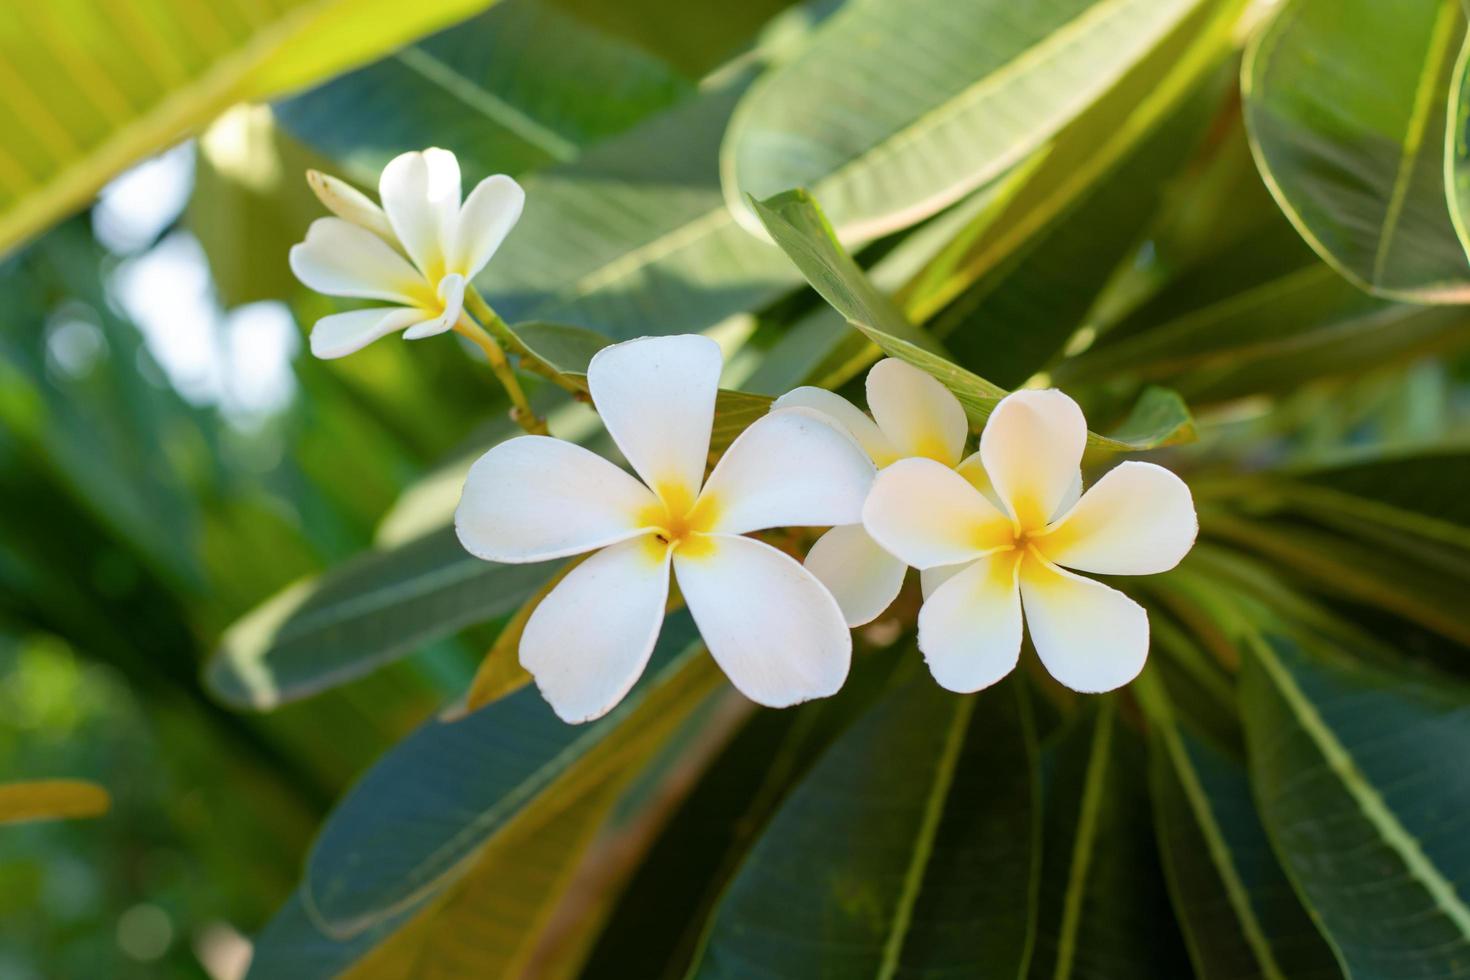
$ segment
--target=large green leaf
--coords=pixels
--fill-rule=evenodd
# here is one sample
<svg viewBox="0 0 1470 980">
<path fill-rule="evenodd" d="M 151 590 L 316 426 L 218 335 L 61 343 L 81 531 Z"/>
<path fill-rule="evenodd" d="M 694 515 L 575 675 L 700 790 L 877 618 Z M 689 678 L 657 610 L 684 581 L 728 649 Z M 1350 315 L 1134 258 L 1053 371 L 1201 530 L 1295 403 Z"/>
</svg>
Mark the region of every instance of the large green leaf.
<svg viewBox="0 0 1470 980">
<path fill-rule="evenodd" d="M 389 752 L 348 794 L 327 821 L 308 858 L 305 895 L 314 917 L 334 935 L 349 937 L 409 907 L 469 870 L 478 851 L 507 827 L 533 825 L 552 816 L 587 789 L 608 777 L 640 749 L 655 744 L 678 724 L 719 681 L 720 675 L 694 640 L 695 630 L 687 613 L 677 613 L 666 622 L 651 663 L 642 680 L 614 711 L 585 726 L 570 726 L 557 719 L 534 687 L 527 687 L 454 723 L 432 721 Z"/>
<path fill-rule="evenodd" d="M 505 0 L 470 20 L 406 47 L 373 64 L 275 105 L 276 116 L 287 130 L 333 160 L 349 175 L 375 189 L 380 169 L 395 154 L 428 146 L 444 146 L 457 154 L 468 183 L 496 173 L 518 174 L 575 158 L 584 147 L 622 131 L 687 95 L 692 87 L 667 66 L 630 45 L 608 37 L 543 0 Z"/>
<path fill-rule="evenodd" d="M 1465 899 L 1470 877 L 1470 840 L 1463 832 L 1463 816 L 1470 807 L 1470 770 L 1458 763 L 1470 754 L 1470 693 L 1445 680 L 1394 676 L 1345 660 L 1309 654 L 1291 639 L 1273 635 L 1257 642 L 1243 668 L 1242 711 L 1250 752 L 1251 778 L 1263 820 L 1285 868 L 1350 974 L 1358 976 L 1454 976 L 1470 961 L 1470 906 Z"/>
<path fill-rule="evenodd" d="M 934 376 L 960 400 L 973 426 L 980 427 L 1007 390 L 959 366 L 936 351 L 937 343 L 911 324 L 874 288 L 840 243 L 814 200 L 803 191 L 791 191 L 752 205 L 769 232 L 811 284 L 852 325 L 888 355 L 906 361 Z M 1193 422 L 1183 402 L 1173 393 L 1158 389 L 1146 394 L 1115 439 L 1089 433 L 1089 446 L 1112 451 L 1134 451 L 1193 439 Z"/>
<path fill-rule="evenodd" d="M 504 565 L 485 562 L 465 552 L 451 527 L 390 550 L 369 553 L 318 578 L 294 585 L 230 628 L 210 662 L 205 676 L 214 694 L 236 706 L 265 709 L 310 695 L 363 674 L 471 624 L 511 614 L 553 574 L 555 565 Z"/>
<path fill-rule="evenodd" d="M 1205 980 L 1258 976 L 1272 980 L 1325 980 L 1341 976 L 1331 952 L 1302 907 L 1275 858 L 1251 797 L 1244 763 L 1190 730 L 1160 678 L 1150 669 L 1133 686 L 1150 720 L 1151 784 L 1160 847 L 1176 908 L 1197 974 Z"/>
<path fill-rule="evenodd" d="M 287 0 L 278 4 L 225 7 L 180 0 L 104 5 L 85 0 L 61 0 L 17 9 L 0 21 L 0 121 L 8 135 L 0 160 L 0 250 L 9 248 L 81 204 L 115 173 L 197 129 L 234 102 L 267 97 L 339 72 L 484 7 L 489 0 L 428 0 L 406 7 L 392 0 Z"/>
<path fill-rule="evenodd" d="M 1143 746 L 1118 718 L 1116 696 L 1091 698 L 1045 749 L 1043 861 L 1038 907 L 1037 942 L 1029 976 L 1038 979 L 1145 977 L 1173 978 L 1188 975 L 1187 959 L 1171 915 L 1149 821 Z"/>
<path fill-rule="evenodd" d="M 1464 302 L 1470 298 L 1470 264 L 1449 217 L 1444 168 L 1447 107 L 1455 58 L 1465 33 L 1465 17 L 1459 0 L 1387 3 L 1376 0 L 1287 0 L 1252 41 L 1242 71 L 1245 115 L 1260 171 L 1284 212 L 1321 257 L 1360 287 L 1382 295 L 1426 302 Z"/>
<path fill-rule="evenodd" d="M 1179 22 L 1200 0 L 1050 0 L 1019 5 L 1003 0 L 915 0 L 902 4 L 858 0 L 827 20 L 800 54 L 760 80 L 734 115 L 721 157 L 722 178 L 731 208 L 744 213 L 743 196 L 765 197 L 791 187 L 808 186 L 827 203 L 844 240 L 866 240 L 913 223 L 945 207 L 1017 163 L 1088 106 Z"/>
<path fill-rule="evenodd" d="M 891 692 L 834 744 L 782 806 L 729 887 L 713 919 L 693 977 L 809 976 L 858 977 L 1018 976 L 1029 956 L 1036 861 L 1037 799 L 1034 736 L 1023 690 L 1013 680 L 976 697 L 945 693 L 921 670 Z"/>
</svg>

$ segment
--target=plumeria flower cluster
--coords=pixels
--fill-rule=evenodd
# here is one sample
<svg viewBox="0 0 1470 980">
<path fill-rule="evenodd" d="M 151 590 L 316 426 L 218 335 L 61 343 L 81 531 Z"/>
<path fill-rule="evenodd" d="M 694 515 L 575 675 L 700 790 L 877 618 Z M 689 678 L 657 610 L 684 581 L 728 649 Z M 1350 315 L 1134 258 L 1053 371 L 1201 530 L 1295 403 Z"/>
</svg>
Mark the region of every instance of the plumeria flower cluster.
<svg viewBox="0 0 1470 980">
<path fill-rule="evenodd" d="M 1198 526 L 1190 491 L 1178 477 L 1153 463 L 1124 461 L 1083 494 L 1081 465 L 1088 432 L 1080 407 L 1060 390 L 1022 390 L 1000 400 L 987 420 L 977 452 L 965 457 L 969 421 L 956 396 L 927 373 L 896 359 L 880 360 L 865 379 L 869 415 L 834 392 L 803 386 L 786 394 L 737 438 L 705 477 L 723 355 L 713 340 L 694 335 L 638 339 L 605 348 L 591 360 L 586 379 L 592 402 L 635 476 L 576 444 L 533 433 L 499 444 L 473 464 L 455 517 L 465 549 L 489 561 L 523 563 L 586 555 L 533 610 L 522 635 L 519 657 L 558 716 L 573 724 L 602 716 L 623 699 L 651 658 L 675 581 L 709 651 L 736 687 L 758 704 L 780 707 L 835 693 L 846 679 L 851 655 L 851 628 L 875 620 L 898 596 L 909 566 L 920 569 L 919 647 L 939 685 L 958 692 L 977 691 L 1005 677 L 1017 665 L 1026 624 L 1042 663 L 1058 681 L 1082 693 L 1112 690 L 1135 678 L 1145 662 L 1150 637 L 1145 609 L 1121 592 L 1077 573 L 1144 575 L 1172 569 L 1193 545 Z M 525 194 L 509 176 L 490 176 L 461 203 L 460 170 L 452 153 L 432 149 L 397 156 L 380 175 L 381 206 L 338 179 L 312 172 L 309 183 L 334 216 L 316 220 L 289 259 L 303 283 L 326 294 L 395 304 L 326 316 L 312 329 L 311 349 L 319 358 L 342 357 L 395 330 L 414 340 L 457 328 L 482 346 L 524 420 L 534 418 L 499 346 L 463 312 L 470 280 L 486 265 L 520 216 Z M 750 534 L 785 527 L 827 528 L 802 563 Z M 487 320 L 499 319 L 470 291 Z"/>
<path fill-rule="evenodd" d="M 422 339 L 452 330 L 461 319 L 467 285 L 485 266 L 520 217 L 525 192 L 511 177 L 496 174 L 481 181 L 461 204 L 461 172 L 453 152 L 434 148 L 396 156 L 382 171 L 379 188 L 381 207 L 342 180 L 312 171 L 307 179 L 319 198 L 335 216 L 313 220 L 304 241 L 289 251 L 292 271 L 306 286 L 330 296 L 383 301 L 394 305 L 341 312 L 324 317 L 315 324 L 310 337 L 311 351 L 319 358 L 336 358 L 355 352 L 378 338 L 401 330 L 406 339 Z"/>
</svg>

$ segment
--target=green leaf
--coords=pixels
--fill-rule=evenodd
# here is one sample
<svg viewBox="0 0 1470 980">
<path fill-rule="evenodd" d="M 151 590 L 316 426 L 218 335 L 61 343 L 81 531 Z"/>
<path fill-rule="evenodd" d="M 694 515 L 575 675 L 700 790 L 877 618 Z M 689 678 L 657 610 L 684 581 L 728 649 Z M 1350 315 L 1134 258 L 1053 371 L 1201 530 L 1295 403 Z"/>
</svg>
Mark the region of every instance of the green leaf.
<svg viewBox="0 0 1470 980">
<path fill-rule="evenodd" d="M 380 169 L 397 153 L 437 145 L 454 150 L 469 184 L 495 173 L 521 174 L 553 163 L 571 161 L 587 146 L 621 132 L 688 95 L 692 87 L 666 65 L 629 44 L 607 36 L 544 0 L 507 0 L 449 30 L 421 40 L 377 62 L 274 106 L 282 127 L 334 160 L 350 176 L 375 190 Z"/>
<path fill-rule="evenodd" d="M 482 8 L 488 0 L 424 0 L 407 8 L 393 0 L 288 0 L 265 7 L 217 8 L 186 0 L 159 0 L 142 9 L 130 4 L 112 7 L 81 0 L 57 0 L 0 22 L 0 61 L 9 79 L 0 88 L 0 115 L 9 136 L 0 159 L 0 250 L 5 250 L 80 206 L 115 173 L 193 132 L 235 102 L 261 99 L 339 72 Z"/>
<path fill-rule="evenodd" d="M 827 203 L 843 240 L 867 240 L 909 225 L 949 205 L 1017 163 L 1087 107 L 1198 4 L 1199 0 L 1070 0 L 1019 5 L 1003 0 L 918 0 L 900 5 L 871 1 L 851 3 L 829 19 L 795 58 L 764 76 L 741 102 L 720 155 L 723 181 L 731 209 L 743 212 L 743 196 L 765 197 L 791 187 L 808 186 Z"/>
<path fill-rule="evenodd" d="M 97 816 L 106 813 L 111 805 L 111 799 L 107 791 L 94 783 L 77 780 L 56 779 L 5 783 L 0 783 L 0 824 Z"/>
<path fill-rule="evenodd" d="M 1384 673 L 1340 658 L 1311 655 L 1292 639 L 1271 635 L 1255 643 L 1242 671 L 1242 711 L 1249 746 L 1251 779 L 1262 818 L 1287 871 L 1349 974 L 1361 976 L 1449 976 L 1461 971 L 1470 954 L 1470 909 L 1464 894 L 1470 864 L 1462 817 L 1470 806 L 1470 770 L 1448 760 L 1463 760 L 1470 751 L 1470 700 L 1464 690 L 1443 679 L 1416 679 Z"/>
<path fill-rule="evenodd" d="M 1017 976 L 1028 959 L 1036 861 L 1034 739 L 1023 690 L 1012 680 L 977 697 L 948 694 L 917 669 L 911 680 L 892 691 L 833 745 L 781 807 L 731 883 L 713 919 L 692 977 L 809 976 Z"/>
<path fill-rule="evenodd" d="M 1151 783 L 1161 853 L 1176 909 L 1188 943 L 1197 975 L 1205 980 L 1255 976 L 1278 980 L 1340 977 L 1334 957 L 1302 907 L 1275 858 L 1253 802 L 1244 763 L 1185 728 L 1162 681 L 1150 669 L 1139 678 L 1133 688 L 1150 721 Z"/>
<path fill-rule="evenodd" d="M 554 573 L 553 565 L 503 565 L 482 561 L 464 551 L 451 527 L 398 547 L 364 555 L 320 577 L 293 585 L 235 624 L 225 635 L 206 669 L 206 681 L 214 694 L 234 706 L 263 710 L 311 695 L 361 675 L 469 625 L 513 613 Z"/>
<path fill-rule="evenodd" d="M 696 632 L 687 612 L 668 618 L 650 665 L 634 690 L 608 716 L 583 726 L 569 726 L 557 719 L 535 688 L 527 687 L 453 723 L 432 721 L 395 747 L 350 791 L 327 820 L 308 858 L 305 891 L 313 917 L 334 936 L 349 937 L 407 908 L 465 874 L 482 847 L 511 826 L 534 826 L 618 771 L 636 752 L 661 740 L 720 682 L 720 674 L 694 640 Z"/>
<path fill-rule="evenodd" d="M 1259 169 L 1284 212 L 1321 257 L 1357 285 L 1379 295 L 1421 302 L 1461 303 L 1470 298 L 1470 263 L 1452 224 L 1446 198 L 1445 165 L 1447 102 L 1457 53 L 1465 34 L 1465 19 L 1459 0 L 1393 4 L 1370 0 L 1287 0 L 1249 45 L 1242 73 L 1245 115 Z"/>
<path fill-rule="evenodd" d="M 1043 861 L 1038 908 L 1037 941 L 1029 977 L 1061 980 L 1077 977 L 1187 977 L 1189 965 L 1171 917 L 1149 820 L 1142 744 L 1117 718 L 1116 695 L 1087 698 L 1082 709 L 1044 750 L 1044 802 Z"/>
<path fill-rule="evenodd" d="M 959 398 L 973 427 L 981 427 L 995 406 L 1007 391 L 950 361 L 937 351 L 937 343 L 907 321 L 879 294 L 838 241 L 815 201 L 800 189 L 751 203 L 767 230 L 815 288 L 856 328 L 888 355 L 906 361 L 935 377 Z M 1193 438 L 1193 424 L 1183 402 L 1175 395 L 1161 390 L 1157 393 L 1146 393 L 1118 438 L 1089 434 L 1089 446 L 1114 451 L 1141 450 Z"/>
</svg>

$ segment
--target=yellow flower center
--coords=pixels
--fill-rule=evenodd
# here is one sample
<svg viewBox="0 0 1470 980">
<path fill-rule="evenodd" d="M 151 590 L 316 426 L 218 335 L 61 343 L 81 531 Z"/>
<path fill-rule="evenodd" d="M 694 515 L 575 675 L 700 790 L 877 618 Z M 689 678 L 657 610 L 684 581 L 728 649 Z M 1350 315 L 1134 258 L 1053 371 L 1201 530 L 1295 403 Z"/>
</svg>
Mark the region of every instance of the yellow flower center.
<svg viewBox="0 0 1470 980">
<path fill-rule="evenodd" d="M 661 558 L 664 550 L 677 550 L 686 557 L 698 557 L 713 552 L 714 544 L 706 535 L 713 529 L 718 515 L 718 505 L 710 494 L 697 498 L 692 490 L 680 482 L 665 482 L 654 487 L 660 501 L 649 505 L 639 516 L 640 522 L 656 530 L 649 538 L 650 548 Z"/>
</svg>

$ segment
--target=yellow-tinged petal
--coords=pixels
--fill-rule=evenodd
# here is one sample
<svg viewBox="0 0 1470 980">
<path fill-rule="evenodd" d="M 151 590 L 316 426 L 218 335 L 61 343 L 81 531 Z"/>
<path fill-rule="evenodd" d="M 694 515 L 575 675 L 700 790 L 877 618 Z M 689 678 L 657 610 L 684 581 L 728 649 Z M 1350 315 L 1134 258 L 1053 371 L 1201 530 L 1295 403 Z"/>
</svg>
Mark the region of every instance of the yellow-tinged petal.
<svg viewBox="0 0 1470 980">
<path fill-rule="evenodd" d="M 381 300 L 411 306 L 432 306 L 437 298 L 422 277 L 402 256 L 374 234 L 339 217 L 315 219 L 309 227 L 304 241 L 292 247 L 289 253 L 289 266 L 300 281 L 315 291 L 334 296 Z"/>
<path fill-rule="evenodd" d="M 580 554 L 654 530 L 647 517 L 659 503 L 651 491 L 615 465 L 580 446 L 546 436 L 521 436 L 491 448 L 471 467 L 455 517 L 456 531 L 466 550 L 482 559 L 510 563 L 527 563 Z"/>
<path fill-rule="evenodd" d="M 1018 661 L 1022 635 L 1022 609 L 1016 574 L 1022 552 L 1013 549 L 983 558 L 955 573 L 935 589 L 920 609 L 918 644 L 937 683 L 949 690 L 964 693 L 976 691 L 996 683 L 1012 671 Z"/>
<path fill-rule="evenodd" d="M 1143 668 L 1149 647 L 1149 627 L 1145 609 L 1122 592 L 1049 563 L 1031 549 L 1021 564 L 1020 583 L 1026 623 L 1039 657 L 1052 676 L 1067 687 L 1083 693 L 1098 693 L 1113 690 L 1131 681 Z"/>
<path fill-rule="evenodd" d="M 603 548 L 574 569 L 545 597 L 527 622 L 520 646 L 520 659 L 557 715 L 573 725 L 602 717 L 622 700 L 645 669 L 662 626 L 669 588 L 669 548 L 653 546 L 653 535 L 647 535 Z"/>
<path fill-rule="evenodd" d="M 524 207 L 525 193 L 515 180 L 505 175 L 494 175 L 480 182 L 466 199 L 458 217 L 454 243 L 451 252 L 450 269 L 471 279 L 482 270 L 518 221 Z"/>
<path fill-rule="evenodd" d="M 460 206 L 460 175 L 456 158 L 448 150 L 432 149 L 401 154 L 390 161 L 380 176 L 380 200 L 394 231 L 407 254 L 430 282 L 437 282 L 446 270 L 445 246 L 454 234 Z"/>
<path fill-rule="evenodd" d="M 851 658 L 851 636 L 836 600 L 812 574 L 792 557 L 756 539 L 727 535 L 709 535 L 709 551 L 696 557 L 679 548 L 673 555 L 675 574 L 688 608 L 709 651 L 737 689 L 753 701 L 771 707 L 784 707 L 836 693 L 846 678 Z"/>
<path fill-rule="evenodd" d="M 792 390 L 777 398 L 771 407 L 771 411 L 792 408 L 803 408 L 821 413 L 846 430 L 871 457 L 876 466 L 882 468 L 900 457 L 892 444 L 871 418 L 845 398 L 829 390 L 811 386 L 804 386 Z"/>
<path fill-rule="evenodd" d="M 919 569 L 968 562 L 1001 548 L 1011 548 L 1015 539 L 1010 520 L 958 473 L 941 463 L 929 459 L 911 458 L 896 462 L 879 473 L 863 508 L 863 524 L 870 535 L 887 551 Z"/>
<path fill-rule="evenodd" d="M 1082 411 L 1072 399 L 1060 391 L 1051 389 L 1042 391 L 1024 390 L 1007 395 L 994 409 L 981 436 L 980 453 L 983 465 L 998 495 L 1023 531 L 1040 530 L 1056 515 L 1072 488 L 1078 484 L 1087 431 Z"/>
<path fill-rule="evenodd" d="M 1044 534 L 1034 539 L 1035 545 L 1050 562 L 1077 570 L 1102 574 L 1140 575 L 1159 573 L 1175 567 L 1193 545 L 1199 528 L 1190 490 L 1178 476 L 1156 464 L 1129 460 L 1118 465 L 1089 489 L 1066 515 Z"/>
<path fill-rule="evenodd" d="M 397 239 L 385 213 L 380 206 L 355 188 L 340 179 L 313 169 L 306 173 L 308 185 L 322 204 L 335 215 L 371 232 L 392 246 L 396 246 Z"/>
<path fill-rule="evenodd" d="M 968 422 L 963 408 L 954 394 L 926 372 L 898 359 L 890 358 L 879 361 L 869 372 L 866 379 L 868 405 L 879 428 L 892 444 L 898 457 L 926 457 L 952 467 L 960 462 L 968 432 Z"/>
<path fill-rule="evenodd" d="M 871 460 L 851 436 L 824 417 L 807 409 L 790 409 L 763 416 L 746 428 L 723 454 L 699 498 L 702 506 L 709 500 L 717 509 L 710 531 L 737 534 L 774 527 L 827 526 L 857 523 L 876 470 Z"/>
<path fill-rule="evenodd" d="M 309 341 L 312 354 L 320 359 L 333 359 L 353 353 L 379 338 L 408 327 L 423 319 L 422 311 L 407 306 L 356 310 L 329 315 L 317 321 L 311 332 Z"/>
<path fill-rule="evenodd" d="M 698 494 L 706 462 L 723 355 L 715 341 L 697 334 L 636 339 L 604 348 L 593 357 L 588 369 L 589 390 L 603 423 L 632 467 L 648 485 L 661 493 L 685 493 L 691 501 Z"/>
</svg>

